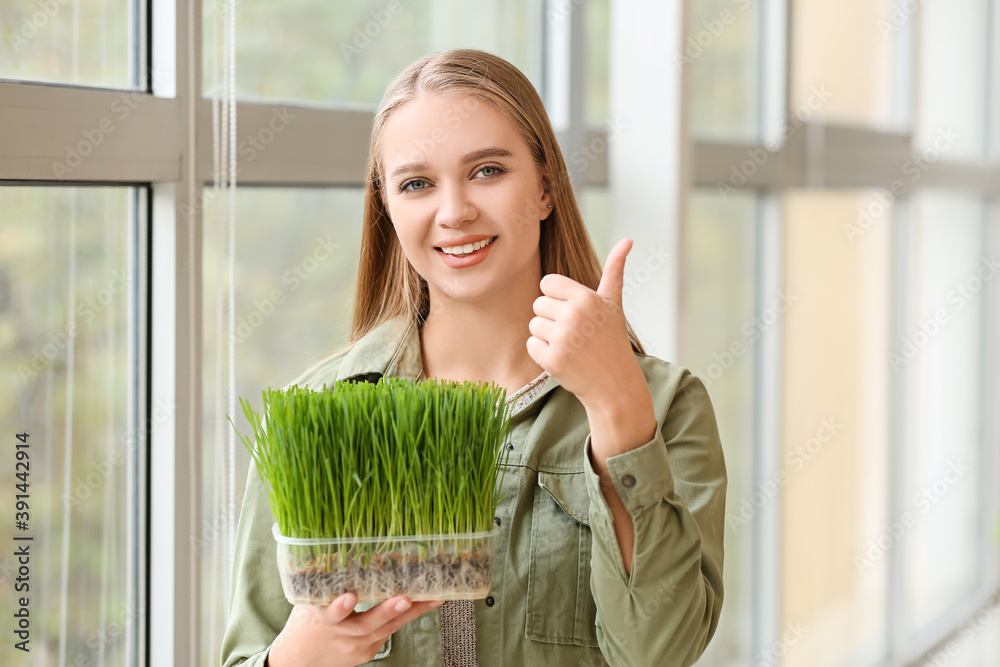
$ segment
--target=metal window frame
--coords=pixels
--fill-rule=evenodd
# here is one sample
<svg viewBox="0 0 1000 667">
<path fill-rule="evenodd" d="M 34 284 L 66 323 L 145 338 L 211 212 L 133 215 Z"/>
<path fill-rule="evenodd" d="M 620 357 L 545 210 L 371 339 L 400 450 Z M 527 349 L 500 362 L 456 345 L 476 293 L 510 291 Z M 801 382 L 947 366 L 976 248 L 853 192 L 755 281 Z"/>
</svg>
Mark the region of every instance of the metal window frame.
<svg viewBox="0 0 1000 667">
<path fill-rule="evenodd" d="M 994 162 L 1000 161 L 1000 125 L 995 120 L 992 124 L 988 121 L 1000 117 L 1000 44 L 995 40 L 988 40 L 989 57 L 990 61 L 987 71 L 988 84 L 991 92 L 987 95 L 986 124 L 986 136 L 988 148 L 988 157 Z M 989 5 L 987 27 L 990 35 L 1000 34 L 1000 0 L 989 0 Z"/>
<path fill-rule="evenodd" d="M 775 147 L 786 143 L 776 135 L 788 117 L 790 80 L 789 56 L 791 45 L 791 0 L 765 0 L 761 3 L 759 33 L 759 120 L 758 135 L 761 144 Z M 780 541 L 782 528 L 781 514 L 783 490 L 779 490 L 777 502 L 769 503 L 756 514 L 752 530 L 752 570 L 753 574 L 751 656 L 761 656 L 780 632 L 782 582 Z M 763 332 L 754 351 L 754 377 L 755 395 L 752 409 L 754 425 L 753 488 L 758 488 L 780 468 L 782 384 L 781 351 L 783 331 L 779 325 Z M 776 193 L 760 190 L 757 200 L 757 218 L 755 234 L 755 296 L 757 313 L 781 289 L 784 276 L 782 259 L 784 242 L 781 205 Z M 699 178 L 699 155 L 707 155 L 705 143 L 695 145 L 695 183 Z M 761 168 L 766 168 L 783 149 L 779 148 Z M 746 157 L 746 148 L 739 152 L 739 165 Z M 729 170 L 720 180 L 724 182 L 729 177 Z"/>
<path fill-rule="evenodd" d="M 752 527 L 752 617 L 751 656 L 762 656 L 780 634 L 782 578 L 780 539 L 784 491 L 779 489 L 776 502 L 768 503 L 754 515 Z M 782 343 L 783 331 L 780 325 L 762 332 L 754 349 L 753 448 L 753 488 L 762 488 L 765 482 L 773 479 L 774 471 L 781 468 Z M 757 220 L 755 232 L 755 312 L 761 312 L 782 289 L 784 276 L 782 257 L 784 241 L 780 201 L 772 194 L 760 194 L 757 203 Z"/>
<path fill-rule="evenodd" d="M 1000 287 L 992 280 L 985 287 L 982 303 L 983 312 L 982 347 L 983 360 L 981 373 L 983 381 L 981 407 L 984 416 L 983 453 L 981 476 L 984 508 L 1000 507 L 1000 489 L 993 481 L 1000 478 L 1000 414 L 990 409 L 1000 404 L 1000 349 L 990 343 L 1000 338 Z M 995 198 L 987 202 L 984 230 L 984 246 L 994 256 L 1000 253 L 1000 198 Z M 1000 542 L 995 540 L 986 544 L 981 574 L 985 588 L 1000 589 Z M 996 518 L 983 511 L 981 528 L 984 536 L 997 535 L 1000 531 Z M 1000 2 L 994 2 L 994 8 L 1000 10 Z"/>
<path fill-rule="evenodd" d="M 905 366 L 896 370 L 889 379 L 888 460 L 887 517 L 900 517 L 907 505 L 905 475 L 903 467 L 907 453 L 906 445 L 909 427 L 906 415 L 910 368 Z M 911 199 L 906 197 L 898 200 L 890 218 L 890 248 L 889 291 L 898 297 L 890 301 L 888 350 L 906 334 L 905 325 L 909 317 L 908 299 L 897 296 L 906 294 L 910 276 L 910 248 L 907 242 L 906 227 L 910 221 Z M 905 638 L 905 612 L 901 603 L 904 594 L 906 564 L 905 549 L 890 549 L 889 555 L 886 600 L 886 632 L 883 645 L 885 663 L 896 664 L 899 649 Z"/>
<path fill-rule="evenodd" d="M 131 312 L 135 315 L 129 318 L 130 375 L 129 400 L 130 422 L 128 427 L 130 447 L 126 455 L 127 498 L 134 500 L 126 508 L 126 520 L 130 537 L 127 548 L 127 600 L 136 622 L 128 629 L 126 640 L 126 665 L 141 664 L 140 656 L 147 655 L 149 639 L 148 630 L 149 571 L 143 564 L 148 563 L 150 540 L 149 467 L 150 435 L 154 428 L 149 388 L 152 358 L 151 281 L 150 266 L 153 255 L 150 232 L 152 219 L 150 202 L 151 192 L 148 187 L 137 187 L 133 191 L 129 246 L 130 274 L 138 277 L 129 294 Z"/>
</svg>

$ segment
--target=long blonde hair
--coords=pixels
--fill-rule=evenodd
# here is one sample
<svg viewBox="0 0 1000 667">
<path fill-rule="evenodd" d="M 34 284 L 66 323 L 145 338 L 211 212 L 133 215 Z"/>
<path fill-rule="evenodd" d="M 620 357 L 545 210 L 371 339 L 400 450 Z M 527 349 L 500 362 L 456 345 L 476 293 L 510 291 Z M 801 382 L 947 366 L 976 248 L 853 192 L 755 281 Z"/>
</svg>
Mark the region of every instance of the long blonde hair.
<svg viewBox="0 0 1000 667">
<path fill-rule="evenodd" d="M 490 103 L 519 133 L 526 143 L 537 166 L 541 169 L 548 167 L 553 209 L 540 226 L 541 274 L 560 273 L 596 291 L 603 270 L 578 208 L 565 163 L 542 101 L 530 81 L 514 66 L 498 56 L 477 49 L 454 49 L 425 55 L 404 69 L 389 86 L 374 116 L 366 180 L 361 251 L 350 341 L 345 350 L 386 321 L 402 314 L 421 324 L 430 309 L 427 283 L 415 270 L 406 258 L 393 228 L 386 204 L 382 152 L 382 141 L 386 123 L 398 108 L 421 95 L 452 96 L 474 95 Z M 645 355 L 643 348 L 627 320 L 626 327 L 634 352 Z"/>
</svg>

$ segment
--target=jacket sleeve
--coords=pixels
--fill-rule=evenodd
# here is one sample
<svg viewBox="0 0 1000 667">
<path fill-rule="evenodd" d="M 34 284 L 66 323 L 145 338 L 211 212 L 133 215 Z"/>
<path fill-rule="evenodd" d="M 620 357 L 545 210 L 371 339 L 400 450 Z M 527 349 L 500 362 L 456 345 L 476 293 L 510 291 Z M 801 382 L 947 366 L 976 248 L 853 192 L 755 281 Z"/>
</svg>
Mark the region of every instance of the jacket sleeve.
<svg viewBox="0 0 1000 667">
<path fill-rule="evenodd" d="M 251 458 L 243 503 L 237 529 L 231 585 L 230 613 L 221 648 L 221 664 L 225 667 L 261 667 L 265 664 L 271 643 L 283 628 L 293 608 L 284 596 L 277 569 L 276 546 L 271 530 L 274 520 L 261 479 Z"/>
<path fill-rule="evenodd" d="M 590 460 L 591 436 L 586 439 L 583 456 L 591 509 L 592 541 L 591 588 L 597 607 L 597 636 L 602 652 L 611 665 L 635 667 L 650 665 L 685 667 L 696 663 L 718 627 L 723 599 L 723 542 L 727 474 L 714 411 L 703 382 L 685 369 L 667 402 L 669 406 L 653 440 L 634 450 L 606 459 L 614 486 L 634 522 L 634 551 L 631 572 L 626 575 L 610 512 Z M 663 404 L 664 396 L 654 391 L 653 398 Z"/>
</svg>

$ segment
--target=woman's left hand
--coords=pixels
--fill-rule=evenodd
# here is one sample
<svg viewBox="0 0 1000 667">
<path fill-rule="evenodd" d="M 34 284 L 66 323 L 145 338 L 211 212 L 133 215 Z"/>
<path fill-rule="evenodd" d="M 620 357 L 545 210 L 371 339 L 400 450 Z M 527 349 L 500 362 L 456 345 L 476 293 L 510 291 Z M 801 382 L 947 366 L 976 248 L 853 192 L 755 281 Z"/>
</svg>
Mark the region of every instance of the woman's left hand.
<svg viewBox="0 0 1000 667">
<path fill-rule="evenodd" d="M 533 302 L 534 315 L 529 324 L 530 336 L 526 343 L 527 351 L 534 361 L 558 380 L 561 386 L 575 394 L 589 412 L 609 409 L 641 390 L 649 391 L 644 376 L 634 354 L 626 327 L 622 304 L 622 296 L 625 260 L 633 244 L 632 239 L 623 239 L 610 251 L 597 291 L 593 290 L 561 274 L 547 274 L 540 280 L 542 295 Z"/>
</svg>

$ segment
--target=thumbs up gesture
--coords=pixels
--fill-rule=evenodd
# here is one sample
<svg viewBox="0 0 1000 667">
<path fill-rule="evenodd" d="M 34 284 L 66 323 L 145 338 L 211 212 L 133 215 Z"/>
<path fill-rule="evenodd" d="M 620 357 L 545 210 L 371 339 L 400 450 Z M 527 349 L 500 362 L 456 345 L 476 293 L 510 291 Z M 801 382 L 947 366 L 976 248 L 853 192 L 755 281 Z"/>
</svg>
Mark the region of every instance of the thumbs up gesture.
<svg viewBox="0 0 1000 667">
<path fill-rule="evenodd" d="M 626 399 L 639 388 L 648 391 L 643 374 L 634 355 L 628 335 L 622 308 L 622 295 L 625 260 L 633 244 L 632 239 L 622 239 L 610 252 L 596 292 L 564 275 L 552 274 L 544 275 L 540 282 L 541 295 L 533 303 L 534 316 L 529 323 L 530 336 L 526 343 L 527 351 L 534 361 L 558 380 L 561 386 L 574 393 L 589 411 L 606 408 L 609 404 Z"/>
</svg>

